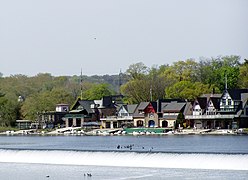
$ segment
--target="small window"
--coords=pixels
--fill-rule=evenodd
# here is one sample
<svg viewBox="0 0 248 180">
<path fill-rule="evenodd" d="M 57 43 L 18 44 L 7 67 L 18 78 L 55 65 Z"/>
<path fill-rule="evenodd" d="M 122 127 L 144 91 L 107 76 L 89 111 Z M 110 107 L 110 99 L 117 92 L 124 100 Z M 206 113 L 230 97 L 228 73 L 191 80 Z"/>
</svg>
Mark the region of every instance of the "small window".
<svg viewBox="0 0 248 180">
<path fill-rule="evenodd" d="M 228 99 L 228 105 L 231 105 L 231 99 Z"/>
<path fill-rule="evenodd" d="M 222 105 L 226 105 L 226 99 L 222 99 Z"/>
</svg>

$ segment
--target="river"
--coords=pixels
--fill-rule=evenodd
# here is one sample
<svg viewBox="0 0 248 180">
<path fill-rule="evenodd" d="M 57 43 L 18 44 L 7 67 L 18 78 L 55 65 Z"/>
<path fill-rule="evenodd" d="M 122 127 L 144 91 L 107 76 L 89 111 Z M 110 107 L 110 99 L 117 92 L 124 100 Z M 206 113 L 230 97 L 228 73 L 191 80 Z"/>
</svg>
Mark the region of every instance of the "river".
<svg viewBox="0 0 248 180">
<path fill-rule="evenodd" d="M 1 166 L 0 171 L 1 179 L 23 179 L 27 180 L 36 179 L 58 179 L 62 180 L 71 179 L 104 179 L 108 180 L 113 179 L 247 179 L 248 175 L 248 136 L 236 135 L 179 135 L 157 136 L 30 136 L 0 136 L 0 162 Z M 93 175 L 88 177 L 87 173 Z"/>
</svg>

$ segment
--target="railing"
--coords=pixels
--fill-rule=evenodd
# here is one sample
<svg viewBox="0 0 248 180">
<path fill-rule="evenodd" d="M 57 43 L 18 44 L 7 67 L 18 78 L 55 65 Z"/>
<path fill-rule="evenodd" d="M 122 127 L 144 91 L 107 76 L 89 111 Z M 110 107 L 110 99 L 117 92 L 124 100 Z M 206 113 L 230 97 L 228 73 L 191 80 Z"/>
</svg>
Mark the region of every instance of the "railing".
<svg viewBox="0 0 248 180">
<path fill-rule="evenodd" d="M 105 121 L 103 120 L 107 121 L 105 120 L 116 121 L 120 121 L 129 120 L 133 120 L 133 117 L 131 116 L 124 116 L 120 117 L 114 116 L 108 116 L 105 118 L 100 118 L 101 121 Z"/>
<path fill-rule="evenodd" d="M 187 115 L 186 114 L 185 119 L 232 119 L 236 117 L 238 117 L 238 115 Z"/>
</svg>

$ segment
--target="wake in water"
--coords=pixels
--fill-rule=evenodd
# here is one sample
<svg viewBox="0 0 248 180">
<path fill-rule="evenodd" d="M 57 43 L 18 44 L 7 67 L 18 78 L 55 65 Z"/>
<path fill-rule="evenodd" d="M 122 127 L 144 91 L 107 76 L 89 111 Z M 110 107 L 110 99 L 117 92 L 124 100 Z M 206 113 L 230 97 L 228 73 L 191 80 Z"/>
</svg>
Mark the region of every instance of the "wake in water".
<svg viewBox="0 0 248 180">
<path fill-rule="evenodd" d="M 197 169 L 209 169 L 232 170 L 248 170 L 248 154 L 217 154 L 179 153 L 149 153 L 127 152 L 107 152 L 73 151 L 47 150 L 6 150 L 2 149 L 0 152 L 0 162 L 19 163 L 26 163 L 49 164 L 74 165 L 79 165 L 106 166 L 133 167 L 141 167 L 164 168 L 174 168 Z"/>
</svg>

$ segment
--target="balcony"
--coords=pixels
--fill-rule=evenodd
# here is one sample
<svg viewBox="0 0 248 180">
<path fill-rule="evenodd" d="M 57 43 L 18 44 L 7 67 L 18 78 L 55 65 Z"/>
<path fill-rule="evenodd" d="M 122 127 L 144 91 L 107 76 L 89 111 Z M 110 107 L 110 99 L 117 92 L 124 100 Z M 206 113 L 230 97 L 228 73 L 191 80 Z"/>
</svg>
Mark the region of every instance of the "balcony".
<svg viewBox="0 0 248 180">
<path fill-rule="evenodd" d="M 236 117 L 238 117 L 238 115 L 234 115 L 234 114 L 232 115 L 187 115 L 186 114 L 185 119 L 200 120 L 199 119 L 205 120 L 204 119 L 206 120 L 209 119 L 213 120 L 224 119 L 232 119 Z"/>
</svg>

